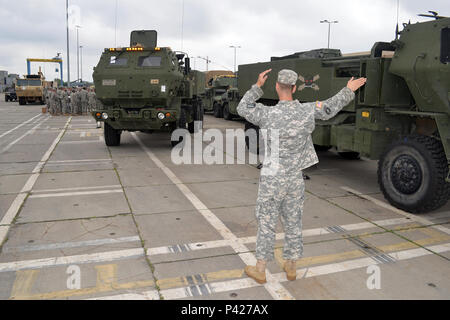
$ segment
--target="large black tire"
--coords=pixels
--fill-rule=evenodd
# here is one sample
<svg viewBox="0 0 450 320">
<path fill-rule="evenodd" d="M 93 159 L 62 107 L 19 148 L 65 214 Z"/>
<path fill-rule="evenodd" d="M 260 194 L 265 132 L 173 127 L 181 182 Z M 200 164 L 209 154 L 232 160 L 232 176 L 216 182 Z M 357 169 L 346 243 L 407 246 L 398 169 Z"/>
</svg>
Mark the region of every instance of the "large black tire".
<svg viewBox="0 0 450 320">
<path fill-rule="evenodd" d="M 119 146 L 120 144 L 121 135 L 121 131 L 113 128 L 107 123 L 105 121 L 104 126 L 104 132 L 105 142 L 107 146 Z"/>
<path fill-rule="evenodd" d="M 338 152 L 339 155 L 343 158 L 349 160 L 359 160 L 360 158 L 360 153 L 354 152 Z"/>
<path fill-rule="evenodd" d="M 5 95 L 5 102 L 8 102 L 9 101 L 9 97 Z"/>
<path fill-rule="evenodd" d="M 223 107 L 223 118 L 226 120 L 231 120 L 233 119 L 233 115 L 230 112 L 229 108 L 229 104 L 227 103 L 225 103 Z"/>
<path fill-rule="evenodd" d="M 23 98 L 19 98 L 19 105 L 26 105 L 26 100 Z"/>
<path fill-rule="evenodd" d="M 186 111 L 183 107 L 182 109 L 181 107 L 180 116 L 177 123 L 177 128 L 175 129 L 186 129 L 187 124 L 186 121 Z M 171 144 L 173 148 L 174 147 L 183 141 L 183 137 L 180 137 L 178 141 L 175 141 L 171 140 Z"/>
<path fill-rule="evenodd" d="M 198 102 L 194 105 L 193 110 L 194 114 L 193 115 L 194 121 L 188 124 L 188 129 L 190 133 L 194 133 L 199 131 L 199 129 L 203 129 L 203 121 L 204 117 L 203 115 L 204 113 L 203 108 L 201 102 Z M 201 122 L 201 127 L 195 127 L 195 122 Z"/>
<path fill-rule="evenodd" d="M 331 149 L 333 147 L 331 146 L 323 146 L 314 144 L 314 147 L 317 152 L 325 152 Z"/>
<path fill-rule="evenodd" d="M 214 103 L 213 106 L 213 112 L 215 117 L 218 118 L 222 118 L 223 116 L 223 109 L 218 103 Z"/>
<path fill-rule="evenodd" d="M 392 205 L 400 209 L 413 213 L 425 213 L 439 208 L 447 202 L 450 192 L 450 183 L 445 182 L 448 172 L 448 165 L 444 150 L 441 142 L 435 138 L 421 135 L 410 135 L 389 145 L 381 158 L 378 165 L 378 182 L 385 197 Z"/>
</svg>

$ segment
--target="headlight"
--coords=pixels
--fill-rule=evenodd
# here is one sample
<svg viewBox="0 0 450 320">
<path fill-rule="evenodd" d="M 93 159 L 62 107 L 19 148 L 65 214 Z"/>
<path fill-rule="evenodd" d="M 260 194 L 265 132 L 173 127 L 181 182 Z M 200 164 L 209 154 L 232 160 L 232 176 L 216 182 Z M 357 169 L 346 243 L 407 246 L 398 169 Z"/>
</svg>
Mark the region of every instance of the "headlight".
<svg viewBox="0 0 450 320">
<path fill-rule="evenodd" d="M 157 117 L 161 120 L 163 120 L 165 117 L 164 113 L 161 113 L 161 112 L 157 114 Z"/>
<path fill-rule="evenodd" d="M 106 113 L 102 113 L 102 118 L 105 120 L 109 119 L 108 118 L 108 114 Z"/>
</svg>

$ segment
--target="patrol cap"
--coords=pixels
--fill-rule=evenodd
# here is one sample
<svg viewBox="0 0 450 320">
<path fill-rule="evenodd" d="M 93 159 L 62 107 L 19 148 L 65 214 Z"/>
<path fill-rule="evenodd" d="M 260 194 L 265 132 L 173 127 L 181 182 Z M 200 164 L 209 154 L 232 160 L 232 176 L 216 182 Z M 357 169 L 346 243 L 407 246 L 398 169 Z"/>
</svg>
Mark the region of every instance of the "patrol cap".
<svg viewBox="0 0 450 320">
<path fill-rule="evenodd" d="M 291 85 L 295 85 L 298 79 L 298 74 L 292 70 L 284 69 L 278 73 L 278 78 L 277 82 L 282 84 Z"/>
</svg>

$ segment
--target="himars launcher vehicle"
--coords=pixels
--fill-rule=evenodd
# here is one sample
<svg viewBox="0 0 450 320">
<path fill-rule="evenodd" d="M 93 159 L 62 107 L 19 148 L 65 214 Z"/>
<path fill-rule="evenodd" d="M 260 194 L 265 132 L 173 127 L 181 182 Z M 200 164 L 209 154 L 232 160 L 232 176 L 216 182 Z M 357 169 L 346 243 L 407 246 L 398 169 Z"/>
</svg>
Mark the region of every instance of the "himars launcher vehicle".
<svg viewBox="0 0 450 320">
<path fill-rule="evenodd" d="M 272 58 L 270 62 L 239 66 L 238 88 L 241 98 L 255 82 L 259 73 L 270 68 L 274 69 L 264 88 L 265 93 L 260 102 L 270 105 L 276 104 L 278 99 L 275 89 L 276 74 L 282 69 L 292 69 L 299 74 L 298 90 L 293 97 L 301 102 L 312 102 L 330 98 L 345 86 L 350 77 L 367 77 L 367 84 L 357 92 L 355 100 L 330 121 L 317 121 L 312 139 L 319 150 L 335 147 L 342 156 L 349 158 L 365 157 L 379 161 L 378 170 L 378 182 L 385 197 L 395 207 L 414 213 L 431 211 L 445 205 L 450 195 L 450 56 L 450 19 L 433 15 L 434 20 L 421 23 L 405 24 L 397 39 L 389 43 L 379 42 L 373 46 L 370 55 L 343 57 L 339 50 L 320 49 L 278 58 Z"/>
<path fill-rule="evenodd" d="M 105 49 L 98 64 L 94 69 L 93 76 L 97 97 L 102 102 L 103 107 L 92 112 L 92 116 L 98 121 L 104 121 L 104 129 L 105 141 L 108 146 L 120 146 L 121 131 L 139 131 L 149 133 L 156 131 L 164 131 L 171 132 L 178 128 L 188 128 L 190 132 L 194 132 L 194 121 L 199 121 L 203 119 L 203 110 L 200 97 L 205 88 L 205 77 L 202 72 L 190 70 L 190 60 L 185 53 L 174 52 L 169 47 L 157 47 L 157 32 L 153 30 L 132 31 L 130 47 L 124 48 L 109 48 Z"/>
</svg>

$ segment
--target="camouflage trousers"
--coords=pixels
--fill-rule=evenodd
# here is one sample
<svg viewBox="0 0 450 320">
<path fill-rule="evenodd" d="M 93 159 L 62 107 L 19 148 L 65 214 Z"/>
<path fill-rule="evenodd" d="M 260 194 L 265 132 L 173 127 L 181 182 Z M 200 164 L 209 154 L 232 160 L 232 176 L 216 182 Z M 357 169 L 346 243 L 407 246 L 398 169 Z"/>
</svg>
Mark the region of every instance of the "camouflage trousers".
<svg viewBox="0 0 450 320">
<path fill-rule="evenodd" d="M 261 175 L 259 185 L 258 197 L 256 207 L 256 215 L 258 227 L 256 246 L 256 259 L 268 261 L 273 260 L 274 256 L 275 231 L 278 220 L 280 217 L 285 233 L 285 244 L 283 252 L 283 259 L 288 260 L 295 260 L 301 258 L 303 253 L 302 222 L 302 215 L 304 200 L 305 185 L 303 180 L 302 171 L 287 173 L 279 173 L 276 175 Z"/>
</svg>

